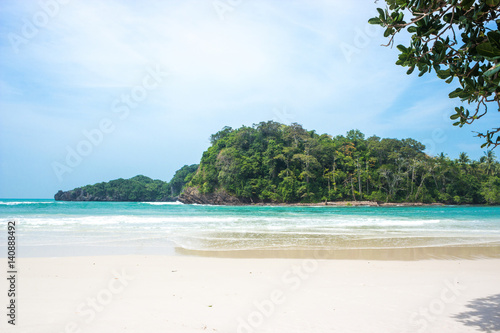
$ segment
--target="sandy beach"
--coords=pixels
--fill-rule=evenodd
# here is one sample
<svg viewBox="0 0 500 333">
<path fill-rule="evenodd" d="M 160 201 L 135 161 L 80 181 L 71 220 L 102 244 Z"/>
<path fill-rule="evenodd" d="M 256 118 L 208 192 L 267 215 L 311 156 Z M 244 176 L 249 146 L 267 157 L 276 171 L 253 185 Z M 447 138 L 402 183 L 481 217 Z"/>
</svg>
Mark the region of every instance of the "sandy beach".
<svg viewBox="0 0 500 333">
<path fill-rule="evenodd" d="M 500 332 L 500 259 L 395 261 L 290 259 L 241 259 L 180 256 L 97 256 L 93 257 L 18 258 L 17 310 L 16 326 L 8 325 L 5 313 L 0 326 L 2 332 L 22 332 L 51 333 L 58 332 L 264 332 Z M 8 290 L 8 280 L 2 279 L 0 290 Z M 1 266 L 6 267 L 6 259 L 1 259 Z M 2 304 L 6 305 L 6 296 L 4 292 Z"/>
</svg>

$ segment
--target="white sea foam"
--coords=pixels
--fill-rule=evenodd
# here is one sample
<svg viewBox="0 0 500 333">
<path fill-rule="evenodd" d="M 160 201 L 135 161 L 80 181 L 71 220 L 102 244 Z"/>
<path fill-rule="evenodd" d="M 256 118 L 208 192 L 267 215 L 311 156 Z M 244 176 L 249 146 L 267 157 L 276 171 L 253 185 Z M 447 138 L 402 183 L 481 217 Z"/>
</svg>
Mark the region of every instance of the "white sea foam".
<svg viewBox="0 0 500 333">
<path fill-rule="evenodd" d="M 304 248 L 363 247 L 376 243 L 378 248 L 389 247 L 424 246 L 437 246 L 447 244 L 477 244 L 485 241 L 498 242 L 500 238 L 498 234 L 489 234 L 489 230 L 477 230 L 473 233 L 462 227 L 451 229 L 447 227 L 440 229 L 435 226 L 449 221 L 436 219 L 429 220 L 370 218 L 363 218 L 359 216 L 299 219 L 291 219 L 278 217 L 204 216 L 145 216 L 117 215 L 101 216 L 66 216 L 52 217 L 34 216 L 18 218 L 18 230 L 22 233 L 26 245 L 36 245 L 40 243 L 51 245 L 75 245 L 122 244 L 119 246 L 154 246 L 157 241 L 159 246 L 165 246 L 166 242 L 173 241 L 179 247 L 196 250 L 239 250 L 246 249 L 283 248 L 300 246 Z M 0 219 L 0 230 L 6 226 L 5 219 Z"/>
<path fill-rule="evenodd" d="M 179 201 L 174 201 L 176 202 L 141 202 L 142 204 L 157 205 L 184 205 L 183 203 Z"/>
<path fill-rule="evenodd" d="M 10 206 L 11 205 L 21 205 L 38 204 L 52 204 L 55 202 L 46 202 L 38 201 L 34 202 L 28 201 L 0 201 L 0 205 L 6 205 Z"/>
<path fill-rule="evenodd" d="M 432 229 L 437 225 L 449 226 L 457 221 L 434 219 L 389 219 L 383 218 L 341 217 L 305 218 L 306 219 L 283 217 L 264 217 L 254 216 L 250 217 L 234 216 L 182 216 L 106 215 L 97 215 L 93 216 L 39 216 L 16 218 L 24 226 L 57 225 L 93 225 L 108 226 L 112 225 L 144 227 L 154 225 L 173 226 L 197 229 L 202 228 L 207 229 L 211 228 L 234 229 L 242 231 L 261 230 L 277 231 L 284 230 L 295 232 L 303 230 L 320 230 L 324 232 L 346 229 L 375 229 L 388 227 L 403 228 L 428 227 Z"/>
</svg>

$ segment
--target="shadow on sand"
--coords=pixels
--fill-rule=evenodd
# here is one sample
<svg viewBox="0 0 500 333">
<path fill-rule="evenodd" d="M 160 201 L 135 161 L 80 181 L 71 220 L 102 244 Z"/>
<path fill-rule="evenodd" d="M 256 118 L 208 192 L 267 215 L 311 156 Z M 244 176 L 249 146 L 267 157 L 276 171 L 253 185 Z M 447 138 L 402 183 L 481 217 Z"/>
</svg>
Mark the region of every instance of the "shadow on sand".
<svg viewBox="0 0 500 333">
<path fill-rule="evenodd" d="M 481 331 L 488 332 L 500 332 L 500 294 L 496 294 L 485 298 L 478 298 L 469 302 L 466 306 L 469 310 L 458 314 L 453 317 L 467 326 L 475 327 Z"/>
</svg>

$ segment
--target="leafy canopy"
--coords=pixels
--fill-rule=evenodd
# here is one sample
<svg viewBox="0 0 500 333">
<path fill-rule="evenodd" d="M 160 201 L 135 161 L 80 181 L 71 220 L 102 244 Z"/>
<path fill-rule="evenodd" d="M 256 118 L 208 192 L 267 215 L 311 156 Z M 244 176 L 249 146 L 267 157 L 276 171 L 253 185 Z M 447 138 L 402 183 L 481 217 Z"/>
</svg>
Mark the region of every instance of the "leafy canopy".
<svg viewBox="0 0 500 333">
<path fill-rule="evenodd" d="M 211 136 L 211 146 L 204 152 L 199 165 L 187 186 L 196 188 L 206 194 L 222 191 L 240 198 L 242 202 L 312 202 L 346 200 L 369 200 L 399 202 L 433 202 L 477 204 L 481 203 L 500 204 L 500 166 L 493 151 L 489 151 L 478 161 L 472 161 L 464 152 L 458 160 L 451 160 L 443 154 L 433 158 L 424 153 L 425 145 L 409 137 L 403 140 L 373 136 L 367 138 L 358 130 L 350 130 L 344 135 L 317 134 L 314 130 L 306 130 L 299 124 L 286 125 L 270 121 L 234 129 L 227 127 Z"/>
<path fill-rule="evenodd" d="M 103 182 L 76 188 L 67 192 L 59 191 L 55 196 L 56 200 L 78 200 L 82 196 L 88 201 L 170 201 L 175 199 L 182 191 L 187 183 L 191 181 L 197 170 L 198 166 L 196 163 L 192 165 L 184 165 L 181 169 L 177 170 L 170 182 L 167 182 L 140 175 L 127 179 L 120 178 L 107 182 Z"/>
<path fill-rule="evenodd" d="M 368 23 L 380 25 L 385 28 L 384 36 L 390 38 L 387 45 L 393 45 L 395 36 L 405 30 L 410 34 L 410 46 L 397 45 L 400 52 L 399 58 L 396 64 L 405 67 L 409 67 L 407 74 L 411 74 L 417 68 L 420 76 L 435 71 L 438 77 L 450 83 L 456 78 L 461 86 L 448 94 L 450 98 L 457 98 L 469 105 L 471 110 L 460 106 L 455 108 L 455 113 L 450 118 L 454 121 L 453 125 L 461 127 L 466 124 L 470 124 L 486 115 L 489 107 L 500 109 L 500 34 L 499 29 L 500 25 L 499 14 L 500 0 L 386 0 L 387 9 L 378 8 L 378 16 L 370 19 Z M 493 127 L 485 133 L 477 133 L 477 136 L 486 140 L 480 148 L 500 145 L 500 127 Z M 409 19 L 405 20 L 409 13 Z"/>
</svg>

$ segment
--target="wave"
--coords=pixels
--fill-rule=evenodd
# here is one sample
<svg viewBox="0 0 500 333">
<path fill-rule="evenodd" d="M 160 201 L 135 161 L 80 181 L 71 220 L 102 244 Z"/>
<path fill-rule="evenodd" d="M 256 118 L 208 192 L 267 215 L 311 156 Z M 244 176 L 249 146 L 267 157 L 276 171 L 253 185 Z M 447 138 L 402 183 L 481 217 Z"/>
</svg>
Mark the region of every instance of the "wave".
<svg viewBox="0 0 500 333">
<path fill-rule="evenodd" d="M 436 230 L 452 230 L 471 231 L 475 229 L 482 230 L 496 230 L 489 225 L 481 224 L 474 225 L 471 221 L 458 221 L 450 219 L 422 219 L 380 218 L 356 216 L 329 216 L 323 217 L 279 216 L 246 216 L 236 215 L 190 216 L 182 215 L 178 216 L 160 215 L 89 215 L 85 216 L 77 215 L 40 215 L 36 216 L 22 216 L 14 218 L 20 225 L 36 227 L 49 226 L 75 226 L 82 225 L 110 227 L 114 226 L 140 229 L 148 227 L 160 227 L 165 229 L 174 228 L 180 228 L 192 230 L 207 230 L 216 228 L 222 230 L 231 230 L 235 232 L 287 232 L 291 233 L 304 232 L 316 232 L 327 233 L 332 232 L 374 230 L 378 232 L 404 230 L 410 229 L 415 231 Z"/>
<path fill-rule="evenodd" d="M 23 205 L 42 204 L 51 204 L 55 203 L 55 201 L 51 201 L 47 202 L 43 201 L 34 201 L 36 202 L 30 201 L 0 201 L 0 205 Z"/>
<path fill-rule="evenodd" d="M 158 205 L 184 205 L 183 203 L 179 201 L 174 201 L 176 202 L 141 202 L 141 204 Z"/>
<path fill-rule="evenodd" d="M 214 211 L 203 210 L 199 212 L 191 210 L 182 213 L 170 214 L 165 210 L 144 209 L 149 214 L 131 215 L 124 214 L 104 215 L 67 215 L 57 214 L 23 215 L 15 218 L 17 227 L 23 234 L 25 245 L 35 245 L 40 244 L 55 245 L 60 244 L 86 246 L 112 244 L 129 247 L 164 247 L 171 243 L 175 247 L 198 251 L 259 249 L 322 249 L 385 248 L 477 244 L 488 242 L 500 242 L 500 226 L 496 223 L 483 223 L 479 220 L 456 220 L 448 218 L 393 217 L 308 214 L 303 215 L 287 214 L 267 214 L 257 215 L 233 214 L 229 215 Z M 8 220 L 3 215 L 0 219 L 0 235 L 5 228 Z M 171 209 L 175 213 L 179 209 Z"/>
</svg>

